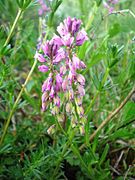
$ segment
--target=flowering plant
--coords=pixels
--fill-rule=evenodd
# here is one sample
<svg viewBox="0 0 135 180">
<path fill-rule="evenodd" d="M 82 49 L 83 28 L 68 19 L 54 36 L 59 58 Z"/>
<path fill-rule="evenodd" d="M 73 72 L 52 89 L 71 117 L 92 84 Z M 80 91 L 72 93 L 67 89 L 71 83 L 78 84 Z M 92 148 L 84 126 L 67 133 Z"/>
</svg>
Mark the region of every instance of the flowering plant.
<svg viewBox="0 0 135 180">
<path fill-rule="evenodd" d="M 52 39 L 47 41 L 41 45 L 41 52 L 36 52 L 35 59 L 36 57 L 41 64 L 38 68 L 40 72 L 47 73 L 48 71 L 48 78 L 44 82 L 42 86 L 42 110 L 44 111 L 48 108 L 51 103 L 51 107 L 52 105 L 51 111 L 53 115 L 59 115 L 59 109 L 64 105 L 66 113 L 72 117 L 72 125 L 74 126 L 77 121 L 77 116 L 81 118 L 84 114 L 84 111 L 82 105 L 83 96 L 85 95 L 85 91 L 84 87 L 85 83 L 85 79 L 83 75 L 78 72 L 86 67 L 85 63 L 77 57 L 76 50 L 77 47 L 82 45 L 88 39 L 87 34 L 84 29 L 80 30 L 81 24 L 81 20 L 77 20 L 76 18 L 72 18 L 68 17 L 57 27 L 57 31 L 60 35 L 54 35 Z M 64 94 L 63 98 L 60 98 L 61 94 Z M 76 111 L 73 104 L 75 103 Z"/>
<path fill-rule="evenodd" d="M 111 13 L 115 10 L 114 9 L 115 4 L 117 4 L 119 0 L 108 0 L 103 2 L 105 8 L 108 9 L 109 13 Z"/>
</svg>

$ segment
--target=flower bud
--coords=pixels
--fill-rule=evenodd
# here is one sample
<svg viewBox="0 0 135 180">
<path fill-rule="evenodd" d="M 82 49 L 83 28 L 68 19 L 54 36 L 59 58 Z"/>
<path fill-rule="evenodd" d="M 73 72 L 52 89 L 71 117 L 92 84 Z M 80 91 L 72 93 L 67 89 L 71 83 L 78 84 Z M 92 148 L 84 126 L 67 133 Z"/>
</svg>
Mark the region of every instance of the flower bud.
<svg viewBox="0 0 135 180">
<path fill-rule="evenodd" d="M 73 107 L 71 102 L 68 102 L 66 105 L 66 112 L 70 114 L 72 113 Z"/>
</svg>

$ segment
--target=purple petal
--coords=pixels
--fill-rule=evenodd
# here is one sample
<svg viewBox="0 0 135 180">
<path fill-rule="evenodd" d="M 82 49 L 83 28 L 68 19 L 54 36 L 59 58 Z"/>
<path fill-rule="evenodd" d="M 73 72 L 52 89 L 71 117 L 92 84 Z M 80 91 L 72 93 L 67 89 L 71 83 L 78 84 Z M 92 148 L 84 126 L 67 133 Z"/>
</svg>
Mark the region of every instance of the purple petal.
<svg viewBox="0 0 135 180">
<path fill-rule="evenodd" d="M 43 72 L 47 72 L 49 70 L 48 66 L 42 65 L 40 66 L 38 66 L 39 71 Z"/>
<path fill-rule="evenodd" d="M 82 61 L 80 61 L 80 68 L 85 69 L 86 67 L 85 63 Z"/>
<path fill-rule="evenodd" d="M 81 46 L 86 40 L 88 40 L 87 34 L 84 29 L 80 31 L 79 31 L 76 37 L 76 44 L 77 46 Z"/>
<path fill-rule="evenodd" d="M 40 62 L 47 62 L 43 55 L 37 52 L 36 53 L 34 57 L 36 59 Z"/>
<path fill-rule="evenodd" d="M 65 75 L 66 71 L 67 71 L 66 66 L 61 66 L 60 69 L 60 74 L 61 76 Z"/>
<path fill-rule="evenodd" d="M 64 79 L 62 84 L 62 88 L 64 92 L 67 90 L 68 84 L 68 80 L 66 76 L 65 79 Z"/>
<path fill-rule="evenodd" d="M 71 32 L 72 28 L 72 21 L 70 17 L 67 17 L 64 21 L 64 23 L 65 27 L 68 32 Z"/>
<path fill-rule="evenodd" d="M 60 100 L 59 96 L 56 96 L 52 99 L 54 100 L 54 104 L 59 107 L 60 107 Z"/>
<path fill-rule="evenodd" d="M 52 85 L 51 90 L 49 96 L 52 98 L 54 98 L 55 93 L 54 88 Z"/>
<path fill-rule="evenodd" d="M 62 46 L 63 45 L 62 40 L 59 36 L 55 35 L 54 35 L 53 39 L 55 43 L 59 46 Z"/>
<path fill-rule="evenodd" d="M 74 37 L 71 37 L 70 34 L 66 34 L 64 37 L 63 35 L 62 42 L 65 46 L 71 47 L 72 43 L 73 45 Z"/>
<path fill-rule="evenodd" d="M 77 80 L 83 87 L 85 84 L 85 79 L 83 75 L 79 74 L 77 76 Z"/>
<path fill-rule="evenodd" d="M 53 61 L 54 64 L 57 64 L 58 63 L 66 57 L 65 55 L 65 51 L 61 48 L 57 51 L 57 53 Z"/>
<path fill-rule="evenodd" d="M 79 85 L 78 86 L 78 92 L 80 96 L 84 96 L 85 94 L 85 90 L 83 86 Z"/>
<path fill-rule="evenodd" d="M 61 24 L 57 27 L 57 30 L 61 37 L 65 36 L 68 32 L 65 27 L 63 23 L 59 23 Z"/>
<path fill-rule="evenodd" d="M 73 58 L 72 61 L 73 59 L 73 64 L 75 68 L 75 69 L 79 69 L 80 67 L 80 59 L 74 55 L 73 54 Z"/>
<path fill-rule="evenodd" d="M 81 20 L 76 20 L 78 19 L 74 18 L 72 24 L 72 31 L 73 37 L 77 31 L 78 32 L 81 25 Z"/>
</svg>

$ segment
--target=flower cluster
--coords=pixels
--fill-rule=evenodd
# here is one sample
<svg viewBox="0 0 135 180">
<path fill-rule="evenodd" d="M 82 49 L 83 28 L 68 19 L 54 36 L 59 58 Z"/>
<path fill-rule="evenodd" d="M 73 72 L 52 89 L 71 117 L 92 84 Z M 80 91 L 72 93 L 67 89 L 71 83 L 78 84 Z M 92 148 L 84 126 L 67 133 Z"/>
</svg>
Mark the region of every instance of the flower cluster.
<svg viewBox="0 0 135 180">
<path fill-rule="evenodd" d="M 44 0 L 38 0 L 39 4 L 40 4 L 40 8 L 38 12 L 39 16 L 41 16 L 47 12 L 49 11 L 49 9 L 45 3 Z"/>
<path fill-rule="evenodd" d="M 60 35 L 54 35 L 52 39 L 41 46 L 41 52 L 36 52 L 35 58 L 43 64 L 38 67 L 39 71 L 44 73 L 48 73 L 48 78 L 44 82 L 42 86 L 42 110 L 45 111 L 51 103 L 52 107 L 52 114 L 59 114 L 60 107 L 65 107 L 66 113 L 72 116 L 73 124 L 75 124 L 77 118 L 76 111 L 80 118 L 83 116 L 84 112 L 82 105 L 83 96 L 85 95 L 85 91 L 84 87 L 85 83 L 85 79 L 83 75 L 78 72 L 86 67 L 85 63 L 77 57 L 76 50 L 77 46 L 81 46 L 88 38 L 86 33 L 84 29 L 80 30 L 81 24 L 81 20 L 77 20 L 76 18 L 72 18 L 68 17 L 57 27 L 57 31 Z M 74 102 L 76 105 L 76 109 L 73 105 Z M 61 94 L 63 94 L 61 98 L 60 97 Z"/>
<path fill-rule="evenodd" d="M 114 10 L 114 5 L 118 3 L 118 0 L 109 0 L 106 2 L 107 1 L 102 2 L 104 3 L 104 7 L 108 9 L 109 13 L 112 13 Z"/>
</svg>

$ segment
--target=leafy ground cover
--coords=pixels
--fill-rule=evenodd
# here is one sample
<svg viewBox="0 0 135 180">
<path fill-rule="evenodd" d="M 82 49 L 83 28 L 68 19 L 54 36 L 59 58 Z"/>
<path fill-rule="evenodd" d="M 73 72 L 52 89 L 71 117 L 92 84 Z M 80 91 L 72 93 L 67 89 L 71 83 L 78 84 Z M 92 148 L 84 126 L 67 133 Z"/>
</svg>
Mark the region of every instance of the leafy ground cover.
<svg viewBox="0 0 135 180">
<path fill-rule="evenodd" d="M 135 80 L 135 2 L 132 0 L 110 0 L 106 1 L 98 0 L 55 0 L 49 1 L 35 0 L 1 0 L 0 3 L 0 110 L 0 179 L 11 179 L 27 180 L 34 179 L 53 180 L 57 179 L 82 180 L 106 180 L 110 179 L 123 180 L 135 180 L 135 88 L 134 84 Z M 42 85 L 48 77 L 50 72 L 52 72 L 53 82 L 58 86 L 53 89 L 49 88 L 50 84 L 43 89 L 45 89 L 42 93 Z M 67 25 L 69 32 L 66 34 L 62 27 L 58 28 L 60 23 L 68 17 Z M 46 53 L 54 51 L 55 59 Z M 42 47 L 48 42 L 50 43 L 43 52 Z M 56 33 L 55 41 L 49 41 Z M 72 25 L 72 31 L 70 25 L 77 22 L 78 24 Z M 41 66 L 41 61 L 47 66 Z M 60 71 L 60 77 L 58 72 L 60 67 L 62 67 Z M 60 34 L 64 32 L 64 36 Z M 60 51 L 56 48 L 60 47 Z M 43 94 L 45 98 L 43 101 Z"/>
</svg>

